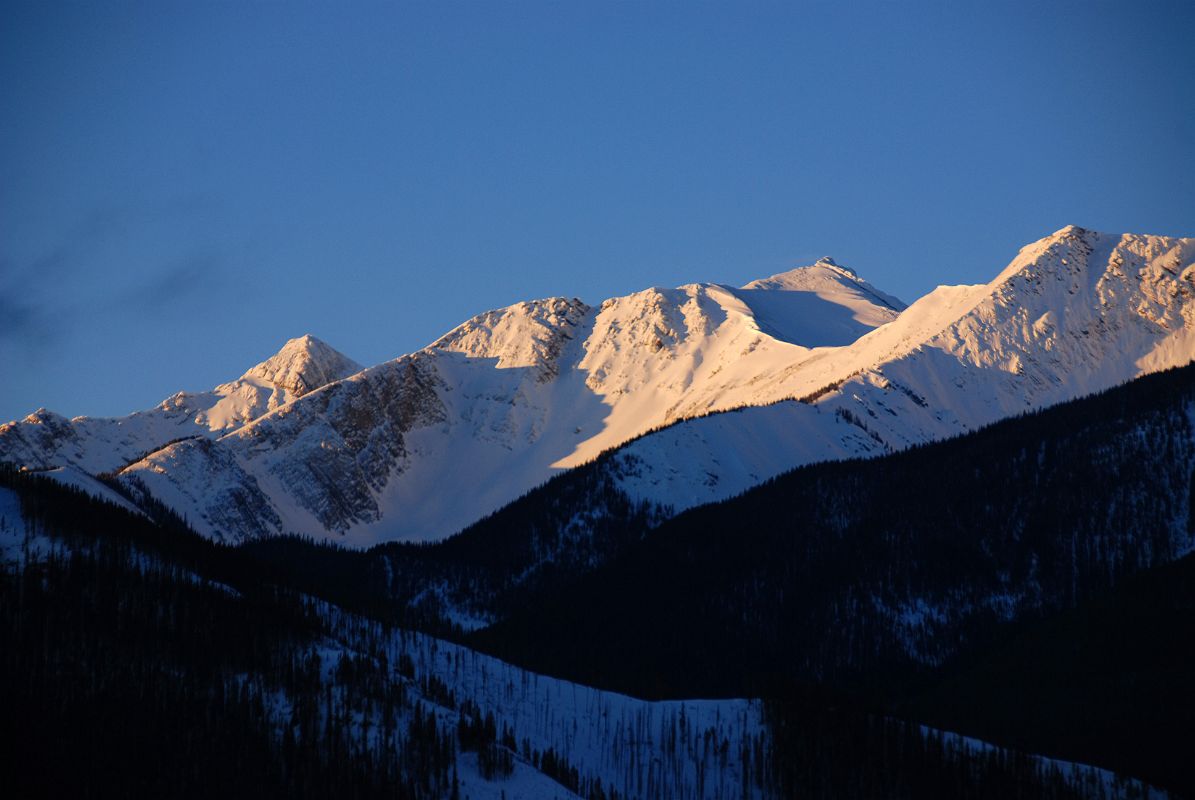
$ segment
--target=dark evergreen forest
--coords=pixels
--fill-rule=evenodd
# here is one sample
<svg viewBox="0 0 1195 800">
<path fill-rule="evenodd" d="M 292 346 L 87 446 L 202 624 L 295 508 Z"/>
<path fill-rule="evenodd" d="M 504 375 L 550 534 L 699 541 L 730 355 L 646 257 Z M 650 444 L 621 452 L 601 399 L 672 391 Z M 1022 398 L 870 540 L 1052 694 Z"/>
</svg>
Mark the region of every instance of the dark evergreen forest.
<svg viewBox="0 0 1195 800">
<path fill-rule="evenodd" d="M 737 498 L 664 520 L 666 510 L 630 501 L 617 487 L 618 462 L 608 457 L 565 474 L 459 535 L 434 546 L 385 546 L 363 554 L 288 538 L 234 548 L 202 540 L 163 507 L 139 517 L 32 475 L 0 470 L 0 485 L 17 490 L 30 535 L 49 537 L 55 548 L 0 574 L 0 697 L 4 753 L 0 782 L 18 797 L 269 796 L 450 797 L 460 754 L 475 753 L 484 772 L 501 777 L 519 759 L 585 797 L 612 797 L 609 789 L 569 764 L 567 752 L 522 752 L 517 732 L 367 646 L 360 657 L 331 671 L 313 655 L 335 624 L 312 603 L 319 597 L 378 622 L 445 635 L 539 672 L 643 697 L 762 696 L 769 699 L 770 740 L 750 762 L 742 792 L 814 797 L 1091 797 L 1011 750 L 975 753 L 920 729 L 922 722 L 1035 753 L 1095 763 L 1195 796 L 1188 755 L 1195 694 L 1188 667 L 1195 652 L 1195 559 L 1188 556 L 1193 538 L 1195 368 L 1186 367 L 949 441 L 878 459 L 803 467 Z M 494 623 L 471 634 L 454 627 L 440 603 L 460 604 Z M 425 711 L 428 700 L 457 714 L 452 725 Z"/>
<path fill-rule="evenodd" d="M 434 674 L 417 674 L 409 658 L 387 659 L 385 649 L 367 644 L 359 655 L 321 664 L 318 644 L 344 624 L 243 552 L 203 540 L 176 524 L 153 522 L 34 476 L 2 472 L 0 484 L 19 492 L 25 520 L 23 567 L 0 571 L 0 743 L 0 784 L 11 797 L 457 797 L 458 758 L 475 752 L 483 776 L 502 779 L 519 759 L 588 800 L 623 796 L 570 764 L 567 752 L 529 750 L 513 728 L 450 691 Z M 769 702 L 770 738 L 744 743 L 742 797 L 1088 797 L 1058 771 L 1006 749 L 975 751 L 906 722 L 828 703 L 822 696 L 784 696 Z M 427 703 L 456 711 L 455 725 L 429 712 Z M 640 796 L 668 797 L 657 788 Z M 377 726 L 360 724 L 366 711 Z"/>
<path fill-rule="evenodd" d="M 440 797 L 449 792 L 455 732 L 436 728 L 434 719 L 420 717 L 402 683 L 387 679 L 385 665 L 371 659 L 336 671 L 335 691 L 322 680 L 316 645 L 328 626 L 311 604 L 230 549 L 211 544 L 175 524 L 156 523 L 43 480 L 7 472 L 0 483 L 20 492 L 23 515 L 37 533 L 51 537 L 54 550 L 41 555 L 26 554 L 22 568 L 0 574 L 0 738 L 5 744 L 0 766 L 0 784 L 8 797 Z M 349 721 L 352 707 L 365 703 L 385 709 L 389 727 L 367 742 Z M 280 730 L 272 704 L 280 691 L 297 700 Z M 417 716 L 399 729 L 399 720 L 413 713 Z"/>
<path fill-rule="evenodd" d="M 912 702 L 978 661 L 995 659 L 1035 625 L 1048 625 L 1058 613 L 1115 602 L 1117 588 L 1133 575 L 1149 575 L 1190 548 L 1193 538 L 1195 366 L 1148 376 L 1096 396 L 1002 422 L 970 435 L 878 459 L 814 465 L 783 475 L 738 498 L 692 510 L 660 525 L 660 510 L 633 504 L 616 487 L 616 464 L 609 456 L 557 478 L 455 537 L 433 546 L 388 545 L 363 554 L 323 549 L 327 562 L 308 559 L 309 544 L 284 539 L 252 546 L 253 553 L 315 587 L 313 563 L 336 563 L 343 582 L 322 581 L 323 588 L 348 603 L 369 604 L 389 596 L 388 614 L 539 671 L 647 697 L 774 695 L 812 691 L 880 714 L 923 707 Z M 1030 714 L 1013 714 L 996 726 L 989 716 L 1018 706 L 996 691 L 966 707 L 976 711 L 937 718 L 960 730 L 1066 757 L 1107 763 L 1195 793 L 1195 785 L 1173 743 L 1189 740 L 1178 728 L 1191 707 L 1189 682 L 1175 680 L 1176 648 L 1190 648 L 1191 608 L 1174 595 L 1158 595 L 1123 630 L 1135 632 L 1142 660 L 1115 660 L 1115 645 L 1084 660 L 1063 657 L 1095 641 L 1075 630 L 1071 650 L 1053 649 L 1057 660 L 1022 665 L 1026 686 L 1051 675 L 1094 676 L 1109 662 L 1121 669 L 1118 689 L 1101 694 L 1095 678 L 1052 682 L 1091 690 L 1065 707 L 1091 710 L 1068 716 L 1060 704 L 1053 726 Z M 496 621 L 485 629 L 464 637 L 422 591 L 431 584 Z M 1108 703 L 1116 697 L 1116 708 L 1136 707 L 1137 722 L 1130 730 Z M 552 547 L 567 545 L 585 557 L 551 560 Z"/>
<path fill-rule="evenodd" d="M 574 582 L 567 592 L 541 598 L 467 639 L 477 646 L 533 668 L 650 697 L 814 694 L 881 713 L 927 714 L 945 727 L 1068 758 L 1110 765 L 1195 794 L 1188 756 L 1195 687 L 1187 676 L 1195 649 L 1192 557 L 1170 564 L 1195 542 L 1191 500 L 1195 493 L 1195 369 L 1189 367 L 1147 377 L 1103 394 L 998 424 L 971 435 L 878 459 L 803 467 L 729 501 L 695 509 L 661 525 L 639 544 Z"/>
</svg>

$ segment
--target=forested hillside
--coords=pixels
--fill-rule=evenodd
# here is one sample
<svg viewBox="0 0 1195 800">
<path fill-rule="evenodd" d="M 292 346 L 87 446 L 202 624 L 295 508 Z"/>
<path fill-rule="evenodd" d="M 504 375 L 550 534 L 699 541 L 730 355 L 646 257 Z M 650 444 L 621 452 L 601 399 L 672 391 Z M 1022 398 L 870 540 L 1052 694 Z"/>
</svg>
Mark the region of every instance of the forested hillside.
<svg viewBox="0 0 1195 800">
<path fill-rule="evenodd" d="M 277 537 L 243 544 L 241 550 L 272 568 L 285 570 L 291 582 L 336 598 L 338 602 L 435 633 L 453 636 L 491 624 L 539 597 L 567 589 L 575 579 L 632 547 L 669 516 L 668 510 L 649 502 L 635 502 L 616 486 L 623 464 L 607 455 L 566 472 L 450 538 L 433 544 L 386 544 L 361 552 L 295 537 Z"/>
<path fill-rule="evenodd" d="M 693 510 L 661 525 L 635 547 L 557 595 L 541 599 L 475 637 L 477 642 L 586 680 L 600 679 L 646 695 L 726 693 L 766 688 L 772 681 L 795 677 L 857 687 L 895 683 L 941 665 L 964 649 L 983 644 L 1002 623 L 1072 607 L 1104 594 L 1131 574 L 1174 560 L 1192 550 L 1195 534 L 1190 513 L 1195 452 L 1192 417 L 1195 400 L 1195 367 L 1140 379 L 1105 394 L 990 427 L 980 433 L 874 460 L 829 463 L 796 470 L 736 499 Z"/>
<path fill-rule="evenodd" d="M 686 690 L 723 693 L 757 688 L 791 673 L 867 683 L 875 672 L 907 678 L 942 663 L 962 648 L 980 645 L 1002 623 L 1075 605 L 1105 592 L 1126 575 L 1172 560 L 1192 548 L 1190 515 L 1195 449 L 1190 408 L 1195 398 L 1195 366 L 1137 379 L 1114 390 L 992 426 L 975 434 L 880 459 L 830 463 L 801 468 L 739 498 L 695 509 L 662 525 L 668 510 L 630 500 L 616 485 L 625 460 L 608 457 L 569 471 L 452 538 L 430 545 L 386 545 L 361 553 L 284 538 L 245 545 L 245 551 L 302 586 L 353 607 L 448 636 L 499 624 L 473 641 L 530 659 L 538 626 L 554 626 L 577 640 L 576 663 L 592 666 L 585 679 L 611 679 L 597 650 L 599 627 L 628 641 L 655 640 L 655 625 L 684 642 L 705 641 L 715 656 L 727 642 L 714 643 L 703 621 L 747 617 L 747 624 L 730 626 L 750 669 L 732 666 L 733 686 L 716 658 L 702 658 L 702 670 L 686 670 Z M 670 694 L 668 661 L 642 671 L 625 688 L 648 694 Z M 546 652 L 544 667 L 565 668 Z M 651 659 L 650 649 L 635 648 L 638 658 Z"/>
<path fill-rule="evenodd" d="M 1182 791 L 1195 790 L 1180 742 L 1194 703 L 1180 671 L 1195 643 L 1195 616 L 1185 580 L 1193 538 L 1195 367 L 1188 366 L 954 440 L 879 459 L 804 467 L 730 501 L 693 510 L 674 518 L 617 490 L 608 458 L 567 473 L 450 540 L 434 545 L 388 545 L 363 554 L 289 538 L 232 548 L 200 538 L 162 505 L 135 514 L 30 474 L 5 471 L 4 680 L 14 751 L 12 783 L 39 797 L 110 785 L 115 794 L 164 791 L 175 774 L 193 775 L 194 795 L 475 796 L 704 797 L 788 794 L 836 797 L 903 796 L 1095 796 L 1138 791 L 1093 771 L 1060 772 L 1045 762 L 922 731 L 925 722 L 1031 752 L 1107 766 Z M 692 697 L 767 697 L 766 712 L 730 699 L 705 709 L 698 729 L 681 707 Z M 526 672 L 464 648 L 396 631 L 396 624 L 441 633 L 535 671 Z M 536 672 L 671 703 L 649 703 L 539 677 Z M 36 777 L 64 759 L 81 766 L 48 782 Z M 252 781 L 236 781 L 251 762 L 259 766 Z M 194 758 L 219 765 L 197 772 Z"/>
<path fill-rule="evenodd" d="M 816 704 L 735 700 L 646 702 L 529 673 L 473 651 L 348 613 L 287 586 L 284 571 L 272 571 L 240 551 L 203 541 L 175 521 L 155 522 L 35 476 L 4 472 L 0 477 L 0 699 L 6 756 L 0 763 L 0 782 L 16 796 L 329 797 L 690 798 L 803 796 L 869 798 L 880 785 L 890 797 L 994 797 L 1007 790 L 1026 797 L 1139 796 L 1139 786 L 1098 770 L 1058 765 L 874 715 Z"/>
<path fill-rule="evenodd" d="M 1190 758 L 1191 720 L 1195 718 L 1195 684 L 1190 679 L 1195 650 L 1195 554 L 1133 577 L 1111 594 L 1045 619 L 1013 628 L 990 647 L 964 655 L 943 672 L 944 679 L 923 693 L 893 704 L 898 714 L 1023 749 L 1083 760 L 1148 778 L 1185 796 L 1195 796 L 1195 765 Z"/>
<path fill-rule="evenodd" d="M 1144 378 L 1098 396 L 997 425 L 973 435 L 876 460 L 818 465 L 795 471 L 739 498 L 688 512 L 658 528 L 636 546 L 561 592 L 537 601 L 468 639 L 473 644 L 534 668 L 647 696 L 774 694 L 801 687 L 874 708 L 893 708 L 966 668 L 977 670 L 972 683 L 909 707 L 934 711 L 939 724 L 1073 758 L 1120 764 L 1175 787 L 1195 789 L 1174 741 L 1193 702 L 1180 666 L 1191 661 L 1195 611 L 1173 576 L 1154 587 L 1171 586 L 1122 608 L 1115 589 L 1137 574 L 1143 587 L 1155 586 L 1151 575 L 1193 550 L 1195 367 Z M 1035 625 L 1062 625 L 1069 639 L 1038 631 L 1034 646 L 1014 638 Z M 1051 622 L 1056 613 L 1082 607 L 1081 622 Z M 1027 695 L 1001 684 L 1006 661 Z M 1026 711 L 1016 697 L 1036 697 L 1040 713 Z M 1104 626 L 1125 635 L 1121 645 L 1112 634 L 1096 635 Z"/>
</svg>

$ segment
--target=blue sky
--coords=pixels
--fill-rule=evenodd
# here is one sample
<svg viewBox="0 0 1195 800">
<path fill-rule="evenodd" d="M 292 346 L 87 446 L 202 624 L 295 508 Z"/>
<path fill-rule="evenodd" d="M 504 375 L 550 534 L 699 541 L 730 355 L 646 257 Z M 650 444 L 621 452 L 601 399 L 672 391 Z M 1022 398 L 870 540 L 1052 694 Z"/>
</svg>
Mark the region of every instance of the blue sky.
<svg viewBox="0 0 1195 800">
<path fill-rule="evenodd" d="M 1195 236 L 1195 6 L 1189 3 L 503 3 L 6 3 L 0 33 L 0 418 L 10 420 L 43 405 L 66 414 L 117 414 L 152 405 L 178 389 L 200 390 L 235 377 L 290 338 L 309 331 L 367 365 L 416 349 L 475 313 L 533 297 L 569 294 L 592 302 L 649 286 L 711 281 L 738 284 L 831 254 L 885 290 L 911 301 L 937 284 L 988 281 L 1025 244 L 1069 223 L 1105 230 Z"/>
</svg>

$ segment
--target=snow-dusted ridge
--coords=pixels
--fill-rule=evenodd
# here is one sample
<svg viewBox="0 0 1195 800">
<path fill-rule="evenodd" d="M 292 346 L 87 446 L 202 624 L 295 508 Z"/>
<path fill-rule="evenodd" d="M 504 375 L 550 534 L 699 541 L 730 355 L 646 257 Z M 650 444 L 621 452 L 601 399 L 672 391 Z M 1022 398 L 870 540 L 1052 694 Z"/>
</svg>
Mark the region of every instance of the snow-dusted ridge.
<svg viewBox="0 0 1195 800">
<path fill-rule="evenodd" d="M 309 393 L 314 389 L 362 370 L 361 366 L 310 334 L 288 341 L 276 355 L 254 366 L 237 379 L 205 392 L 179 392 L 163 400 L 157 407 L 123 417 L 105 418 L 81 416 L 69 419 L 42 407 L 21 420 L 0 425 L 0 459 L 31 468 L 71 466 L 93 473 L 117 470 L 172 441 L 193 436 L 218 437 Z"/>
<path fill-rule="evenodd" d="M 813 461 L 876 454 L 970 430 L 1003 417 L 1103 389 L 1150 371 L 1185 363 L 1195 355 L 1193 288 L 1195 239 L 1095 233 L 1071 226 L 1028 246 L 988 285 L 940 288 L 907 307 L 829 259 L 735 288 L 712 283 L 649 289 L 591 306 L 577 299 L 557 298 L 522 303 L 476 316 L 418 352 L 362 371 L 346 359 L 323 370 L 328 355 L 309 344 L 295 348 L 322 367 L 279 353 L 272 369 L 259 369 L 206 395 L 183 395 L 178 416 L 168 417 L 167 403 L 125 430 L 152 431 L 134 437 L 90 430 L 88 419 L 32 418 L 0 428 L 0 459 L 38 466 L 74 465 L 92 472 L 116 469 L 133 492 L 147 492 L 175 508 L 208 536 L 232 539 L 296 532 L 362 546 L 393 539 L 420 540 L 444 538 L 552 476 L 634 439 L 620 453 L 627 493 L 679 509 L 729 496 L 777 473 Z M 204 437 L 175 442 L 181 430 Z"/>
<path fill-rule="evenodd" d="M 1008 416 L 1100 391 L 1149 372 L 1188 363 L 1195 355 L 1195 239 L 1102 234 L 1070 226 L 1022 249 L 1015 260 L 989 284 L 940 288 L 913 304 L 893 322 L 875 330 L 818 363 L 806 363 L 793 378 L 794 396 L 815 397 L 815 403 L 788 402 L 693 420 L 632 442 L 616 456 L 628 466 L 620 483 L 629 494 L 681 509 L 729 497 L 797 465 L 852 455 L 876 455 L 970 431 Z"/>
<path fill-rule="evenodd" d="M 783 370 L 812 353 L 829 337 L 848 341 L 897 315 L 893 299 L 880 303 L 876 291 L 842 269 L 823 264 L 784 273 L 785 286 L 741 290 L 714 284 L 694 284 L 674 289 L 653 288 L 592 307 L 577 299 L 555 298 L 518 304 L 476 316 L 420 351 L 331 384 L 220 439 L 218 451 L 201 442 L 178 442 L 123 471 L 133 489 L 147 491 L 182 511 L 212 535 L 231 530 L 239 537 L 269 532 L 346 533 L 348 541 L 362 545 L 384 540 L 441 538 L 515 498 L 561 469 L 579 464 L 650 429 L 682 418 L 785 396 Z M 250 510 L 240 521 L 229 519 L 229 510 Z M 783 326 L 783 338 L 766 331 Z"/>
</svg>

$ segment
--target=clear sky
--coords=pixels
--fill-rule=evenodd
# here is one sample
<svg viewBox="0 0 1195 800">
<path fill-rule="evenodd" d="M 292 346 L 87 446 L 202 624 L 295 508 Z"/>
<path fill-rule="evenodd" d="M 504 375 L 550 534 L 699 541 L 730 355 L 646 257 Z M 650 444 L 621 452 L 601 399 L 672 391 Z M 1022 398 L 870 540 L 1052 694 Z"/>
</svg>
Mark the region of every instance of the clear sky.
<svg viewBox="0 0 1195 800">
<path fill-rule="evenodd" d="M 1027 243 L 1070 223 L 1105 230 L 1195 236 L 1195 4 L 1134 2 L 752 3 L 557 2 L 385 3 L 3 3 L 0 19 L 0 420 L 46 406 L 68 415 L 127 413 L 182 389 L 199 390 L 233 378 L 295 336 L 310 332 L 367 365 L 416 349 L 475 313 L 534 297 L 569 294 L 593 302 L 650 286 L 705 281 L 739 284 L 829 255 L 909 302 L 938 284 L 988 281 Z"/>
</svg>

